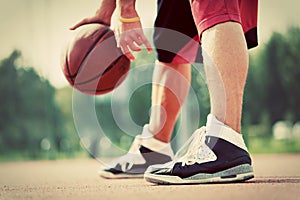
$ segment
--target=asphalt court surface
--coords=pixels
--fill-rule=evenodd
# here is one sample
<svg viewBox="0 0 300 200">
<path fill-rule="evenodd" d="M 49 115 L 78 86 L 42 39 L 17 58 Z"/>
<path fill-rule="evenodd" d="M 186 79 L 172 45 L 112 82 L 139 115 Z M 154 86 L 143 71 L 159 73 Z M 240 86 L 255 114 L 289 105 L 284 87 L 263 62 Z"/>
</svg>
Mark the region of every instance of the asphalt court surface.
<svg viewBox="0 0 300 200">
<path fill-rule="evenodd" d="M 119 199 L 134 200 L 141 199 L 145 200 L 160 199 L 170 199 L 174 200 L 181 199 L 241 199 L 245 200 L 268 199 L 287 199 L 300 200 L 300 154 L 283 154 L 273 155 L 252 155 L 255 178 L 243 183 L 217 184 L 188 185 L 166 186 L 158 186 L 147 182 L 142 179 L 127 179 L 109 180 L 101 178 L 97 175 L 100 163 L 93 159 L 69 160 L 16 162 L 0 163 L 0 199 L 73 199 L 95 199 L 102 200 Z"/>
</svg>

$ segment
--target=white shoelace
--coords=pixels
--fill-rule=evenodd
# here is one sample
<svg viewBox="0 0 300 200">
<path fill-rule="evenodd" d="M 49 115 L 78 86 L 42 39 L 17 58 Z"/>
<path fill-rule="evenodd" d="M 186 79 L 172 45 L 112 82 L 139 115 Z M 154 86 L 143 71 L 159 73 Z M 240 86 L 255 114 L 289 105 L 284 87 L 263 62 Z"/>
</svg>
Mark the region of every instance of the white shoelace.
<svg viewBox="0 0 300 200">
<path fill-rule="evenodd" d="M 191 165 L 197 162 L 198 160 L 198 154 L 199 150 L 205 143 L 205 136 L 206 130 L 205 126 L 204 126 L 199 129 L 196 130 L 188 140 L 178 151 L 175 155 L 175 157 L 173 161 L 173 163 L 181 162 L 182 164 L 182 166 L 187 165 Z"/>
<path fill-rule="evenodd" d="M 206 127 L 205 126 L 198 129 L 197 129 L 181 148 L 178 150 L 174 157 L 173 161 L 169 161 L 171 162 L 164 164 L 167 166 L 173 166 L 173 164 L 181 162 L 182 166 L 187 165 L 191 165 L 199 161 L 199 149 L 203 148 L 205 144 Z M 139 135 L 135 137 L 135 138 L 128 153 L 118 159 L 118 163 L 121 164 L 122 167 L 124 171 L 131 168 L 134 163 L 137 163 L 141 161 L 141 159 L 139 153 L 139 149 L 142 143 L 142 137 Z M 126 166 L 125 163 L 130 165 Z"/>
<path fill-rule="evenodd" d="M 135 154 L 139 153 L 139 149 L 142 143 L 142 139 L 144 139 L 140 136 L 142 135 L 137 135 L 132 143 L 130 148 L 128 152 L 130 153 L 134 153 Z"/>
<path fill-rule="evenodd" d="M 137 135 L 134 140 L 127 154 L 124 155 L 115 160 L 111 163 L 110 162 L 110 167 L 113 167 L 120 163 L 122 170 L 122 171 L 126 171 L 130 169 L 131 169 L 134 164 L 141 164 L 145 162 L 139 151 L 139 149 L 142 143 L 142 137 L 139 135 Z"/>
</svg>

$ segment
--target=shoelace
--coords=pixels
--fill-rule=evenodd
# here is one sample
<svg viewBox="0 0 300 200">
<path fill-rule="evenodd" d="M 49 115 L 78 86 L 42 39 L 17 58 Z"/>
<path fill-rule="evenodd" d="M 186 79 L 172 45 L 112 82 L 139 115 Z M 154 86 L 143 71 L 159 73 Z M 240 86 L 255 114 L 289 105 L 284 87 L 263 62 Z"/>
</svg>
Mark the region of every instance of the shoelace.
<svg viewBox="0 0 300 200">
<path fill-rule="evenodd" d="M 142 137 L 139 135 L 137 135 L 134 140 L 128 152 L 128 153 L 121 157 L 117 160 L 117 163 L 121 165 L 122 169 L 122 171 L 128 171 L 126 170 L 131 169 L 134 164 L 140 159 L 137 154 L 139 153 L 139 149 L 142 143 Z"/>
<path fill-rule="evenodd" d="M 138 153 L 139 151 L 139 149 L 142 143 L 142 139 L 141 135 L 137 135 L 132 143 L 130 148 L 128 152 L 131 153 Z"/>
<path fill-rule="evenodd" d="M 178 151 L 175 155 L 173 162 L 174 163 L 182 162 L 182 166 L 187 165 L 191 165 L 197 162 L 198 156 L 198 151 L 205 143 L 205 139 L 206 127 L 204 126 L 199 129 L 196 130 L 188 140 Z"/>
</svg>

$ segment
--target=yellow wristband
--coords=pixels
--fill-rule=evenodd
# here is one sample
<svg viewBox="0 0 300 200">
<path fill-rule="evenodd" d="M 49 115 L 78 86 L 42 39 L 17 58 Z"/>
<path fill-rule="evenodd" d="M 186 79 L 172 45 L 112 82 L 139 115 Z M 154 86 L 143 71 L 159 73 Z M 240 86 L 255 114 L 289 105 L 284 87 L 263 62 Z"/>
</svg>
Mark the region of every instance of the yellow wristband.
<svg viewBox="0 0 300 200">
<path fill-rule="evenodd" d="M 120 16 L 120 18 L 119 18 L 121 22 L 126 23 L 136 22 L 140 21 L 140 17 L 128 18 L 124 18 Z"/>
</svg>

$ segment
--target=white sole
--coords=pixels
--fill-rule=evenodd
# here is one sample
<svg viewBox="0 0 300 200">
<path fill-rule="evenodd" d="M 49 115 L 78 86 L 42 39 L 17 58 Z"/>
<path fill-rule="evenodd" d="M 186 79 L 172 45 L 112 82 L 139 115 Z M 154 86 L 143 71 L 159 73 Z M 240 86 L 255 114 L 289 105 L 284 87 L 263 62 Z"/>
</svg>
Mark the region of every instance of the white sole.
<svg viewBox="0 0 300 200">
<path fill-rule="evenodd" d="M 144 177 L 146 181 L 151 182 L 157 184 L 194 184 L 215 183 L 237 182 L 245 181 L 250 179 L 254 177 L 253 168 L 249 165 L 241 165 L 224 171 L 213 174 L 197 174 L 193 176 L 186 178 L 182 178 L 178 176 L 164 175 L 159 175 L 148 173 L 145 174 Z"/>
<path fill-rule="evenodd" d="M 143 178 L 144 176 L 144 174 L 114 174 L 109 172 L 103 171 L 99 171 L 98 174 L 100 177 L 108 179 L 128 179 L 133 178 L 131 179 L 136 178 Z"/>
</svg>

